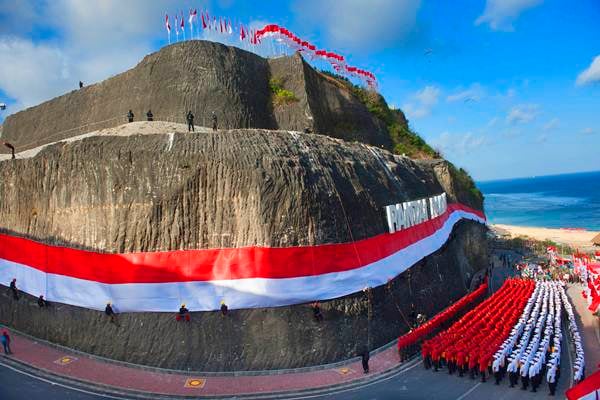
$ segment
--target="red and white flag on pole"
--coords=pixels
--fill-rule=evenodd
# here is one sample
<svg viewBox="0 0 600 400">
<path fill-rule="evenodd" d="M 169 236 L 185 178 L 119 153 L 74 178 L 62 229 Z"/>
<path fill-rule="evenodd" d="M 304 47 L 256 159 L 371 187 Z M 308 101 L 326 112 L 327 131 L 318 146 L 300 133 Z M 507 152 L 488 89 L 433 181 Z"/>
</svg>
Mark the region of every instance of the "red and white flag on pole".
<svg viewBox="0 0 600 400">
<path fill-rule="evenodd" d="M 240 25 L 240 40 L 243 41 L 245 40 L 246 36 L 246 35 L 243 25 Z"/>
<path fill-rule="evenodd" d="M 165 22 L 165 27 L 167 31 L 168 35 L 168 41 L 170 45 L 170 41 L 171 27 L 169 21 L 168 13 L 167 15 L 166 13 Z"/>
<path fill-rule="evenodd" d="M 207 30 L 208 26 L 206 22 L 204 13 L 202 13 L 201 16 L 202 28 Z"/>
<path fill-rule="evenodd" d="M 193 33 L 193 29 L 194 19 L 198 18 L 197 17 L 197 12 L 195 8 L 193 11 L 190 8 L 189 14 L 189 18 L 188 20 L 190 28 L 190 39 L 192 39 L 194 38 Z"/>
<path fill-rule="evenodd" d="M 183 35 L 183 40 L 185 40 L 185 20 L 183 11 L 181 12 L 180 25 L 180 29 Z"/>
</svg>

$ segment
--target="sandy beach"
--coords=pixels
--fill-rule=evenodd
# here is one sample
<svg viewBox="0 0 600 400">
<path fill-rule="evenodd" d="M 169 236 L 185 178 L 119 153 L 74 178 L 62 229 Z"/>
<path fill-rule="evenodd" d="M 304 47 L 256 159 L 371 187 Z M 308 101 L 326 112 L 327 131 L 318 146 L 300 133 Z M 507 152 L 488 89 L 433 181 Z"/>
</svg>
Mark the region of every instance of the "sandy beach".
<svg viewBox="0 0 600 400">
<path fill-rule="evenodd" d="M 596 231 L 580 230 L 557 229 L 533 227 L 529 227 L 509 225 L 496 224 L 491 227 L 501 233 L 509 234 L 512 237 L 528 237 L 537 240 L 550 240 L 560 244 L 566 245 L 577 248 L 583 251 L 591 251 L 595 248 L 590 241 L 600 232 Z"/>
</svg>

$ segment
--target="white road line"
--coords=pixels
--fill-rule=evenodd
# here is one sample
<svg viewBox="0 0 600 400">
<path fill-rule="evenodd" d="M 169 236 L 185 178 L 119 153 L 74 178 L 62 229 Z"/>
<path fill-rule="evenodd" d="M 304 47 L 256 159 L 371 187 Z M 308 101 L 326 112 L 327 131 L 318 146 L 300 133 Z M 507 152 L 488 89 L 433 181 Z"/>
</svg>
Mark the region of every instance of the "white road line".
<svg viewBox="0 0 600 400">
<path fill-rule="evenodd" d="M 327 391 L 327 393 L 323 393 L 311 395 L 289 398 L 292 399 L 306 399 L 333 395 L 348 392 L 360 390 L 367 387 L 384 382 L 391 379 L 396 377 L 414 368 L 423 363 L 420 360 L 419 362 L 405 369 L 400 370 L 393 374 L 389 376 L 379 380 L 375 380 L 366 384 L 351 388 L 343 389 L 338 390 L 340 391 Z M 328 390 L 324 386 L 323 391 Z M 317 390 L 319 388 L 314 388 Z"/>
<path fill-rule="evenodd" d="M 481 382 L 479 382 L 466 392 L 455 400 L 461 400 L 465 398 L 478 387 L 481 385 Z"/>
<path fill-rule="evenodd" d="M 382 379 L 373 381 L 357 387 L 345 389 L 341 389 L 338 391 L 327 391 L 326 386 L 322 390 L 328 392 L 318 394 L 296 397 L 290 397 L 290 399 L 307 399 L 338 394 L 348 392 L 355 391 L 381 383 L 396 377 L 422 364 L 422 360 L 405 369 L 402 369 L 391 375 Z M 127 400 L 127 398 L 118 397 L 105 394 L 101 394 L 59 383 L 31 374 L 0 362 L 0 365 L 16 372 L 49 384 L 91 395 L 104 398 L 108 398 L 118 400 Z M 278 393 L 256 393 L 257 398 L 264 396 L 275 395 Z M 456 400 L 460 400 L 474 389 L 482 383 L 478 383 L 477 385 L 458 399 Z M 318 390 L 320 389 L 316 388 L 314 389 Z"/>
<path fill-rule="evenodd" d="M 125 398 L 112 396 L 107 394 L 102 394 L 96 393 L 82 389 L 63 384 L 55 382 L 26 372 L 0 362 L 0 365 L 16 372 L 30 377 L 52 385 L 61 387 L 86 394 L 96 396 L 102 398 L 108 398 L 118 400 L 128 400 Z"/>
</svg>

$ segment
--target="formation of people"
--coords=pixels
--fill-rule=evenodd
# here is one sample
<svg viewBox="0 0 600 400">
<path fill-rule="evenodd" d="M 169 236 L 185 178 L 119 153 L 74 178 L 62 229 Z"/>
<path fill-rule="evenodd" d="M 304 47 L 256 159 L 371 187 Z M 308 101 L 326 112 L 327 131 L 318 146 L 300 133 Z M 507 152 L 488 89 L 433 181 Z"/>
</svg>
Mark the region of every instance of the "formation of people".
<svg viewBox="0 0 600 400">
<path fill-rule="evenodd" d="M 479 374 L 483 383 L 491 367 L 493 353 L 494 354 L 517 321 L 535 286 L 535 282 L 516 279 L 508 279 L 500 289 L 462 317 L 448 329 L 439 333 L 431 339 L 422 344 L 422 354 L 426 368 L 432 368 L 436 371 L 443 365 L 447 365 L 449 374 L 458 372 L 459 377 L 468 372 L 473 379 Z"/>
<path fill-rule="evenodd" d="M 191 110 L 186 113 L 185 118 L 188 128 L 188 132 L 194 132 L 195 128 L 194 121 L 195 117 Z M 213 132 L 218 130 L 218 119 L 217 115 L 214 110 L 211 114 L 211 124 Z M 135 115 L 131 109 L 130 109 L 126 115 L 128 122 L 131 123 L 135 121 Z M 150 122 L 154 121 L 154 115 L 150 109 L 146 112 L 146 120 Z"/>
<path fill-rule="evenodd" d="M 561 348 L 568 337 L 576 355 L 573 364 L 574 383 L 578 382 L 585 378 L 584 354 L 581 337 L 577 327 L 573 310 L 565 291 L 563 282 L 523 280 L 518 279 L 508 279 L 498 291 L 443 332 L 423 343 L 422 354 L 426 368 L 433 368 L 436 372 L 443 365 L 447 366 L 449 375 L 458 372 L 459 377 L 468 372 L 473 380 L 479 374 L 482 382 L 486 382 L 486 374 L 492 375 L 497 385 L 507 376 L 510 387 L 519 387 L 523 390 L 537 391 L 545 379 L 550 395 L 554 395 L 561 371 Z M 567 315 L 569 330 L 567 338 L 563 334 L 563 315 Z"/>
</svg>

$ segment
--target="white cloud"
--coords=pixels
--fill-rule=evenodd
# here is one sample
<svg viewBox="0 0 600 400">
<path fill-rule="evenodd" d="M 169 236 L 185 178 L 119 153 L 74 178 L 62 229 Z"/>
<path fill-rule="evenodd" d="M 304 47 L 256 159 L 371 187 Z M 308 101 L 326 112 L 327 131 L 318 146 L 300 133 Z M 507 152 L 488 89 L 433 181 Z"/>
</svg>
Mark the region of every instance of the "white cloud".
<svg viewBox="0 0 600 400">
<path fill-rule="evenodd" d="M 543 130 L 546 131 L 553 130 L 559 126 L 560 121 L 558 118 L 554 118 L 550 120 L 545 124 L 544 123 Z"/>
<path fill-rule="evenodd" d="M 34 105 L 40 102 L 76 87 L 76 82 L 71 74 L 68 57 L 57 47 L 49 45 L 37 45 L 28 40 L 11 37 L 0 38 L 0 87 L 9 97 L 16 100 L 17 104 L 10 108 L 13 110 Z"/>
<path fill-rule="evenodd" d="M 542 3 L 544 0 L 487 0 L 483 14 L 476 19 L 475 24 L 479 25 L 484 23 L 488 23 L 491 29 L 496 30 L 510 31 L 514 30 L 512 24 L 518 17 L 521 13 Z"/>
<path fill-rule="evenodd" d="M 591 135 L 596 133 L 596 132 L 593 128 L 589 127 L 585 127 L 581 132 L 581 134 L 586 135 Z"/>
<path fill-rule="evenodd" d="M 297 0 L 294 4 L 293 9 L 299 21 L 302 25 L 321 30 L 325 35 L 329 44 L 337 49 L 356 50 L 378 50 L 406 38 L 413 30 L 415 26 L 417 13 L 421 4 L 421 0 L 341 0 L 333 1 L 311 0 Z"/>
<path fill-rule="evenodd" d="M 450 102 L 465 101 L 463 102 L 476 101 L 480 101 L 485 95 L 485 91 L 483 87 L 478 83 L 473 83 L 470 87 L 464 90 L 459 91 L 453 94 L 451 94 L 446 97 L 446 101 Z"/>
<path fill-rule="evenodd" d="M 600 82 L 600 55 L 595 57 L 590 66 L 580 73 L 577 78 L 576 83 L 579 87 L 591 83 Z"/>
<path fill-rule="evenodd" d="M 437 103 L 441 94 L 441 90 L 435 86 L 428 85 L 412 95 L 412 101 L 404 104 L 402 108 L 409 119 L 416 119 L 424 117 L 430 114 L 431 110 Z"/>
<path fill-rule="evenodd" d="M 56 0 L 49 2 L 40 2 L 32 0 L 21 0 L 18 8 L 8 4 L 3 10 L 3 21 L 27 21 L 28 25 L 39 26 L 53 33 L 51 42 L 4 36 L 0 45 L 0 88 L 17 102 L 10 108 L 13 112 L 24 106 L 29 106 L 62 94 L 75 87 L 80 79 L 86 84 L 99 81 L 132 67 L 153 49 L 156 39 L 166 38 L 162 21 L 166 10 L 171 14 L 177 10 L 186 10 L 190 7 L 203 7 L 188 0 L 176 5 L 166 0 L 148 2 L 143 0 L 104 0 L 91 6 L 89 2 L 74 0 Z M 24 30 L 12 29 L 15 34 L 28 33 Z M 5 0 L 0 0 L 0 6 L 4 5 Z"/>
<path fill-rule="evenodd" d="M 430 140 L 430 144 L 435 148 L 440 150 L 444 154 L 450 156 L 463 156 L 489 143 L 489 141 L 487 137 L 483 135 L 476 135 L 471 132 L 469 132 L 462 134 L 455 134 L 445 131 L 438 137 Z"/>
<path fill-rule="evenodd" d="M 522 104 L 513 107 L 509 112 L 506 118 L 507 122 L 512 124 L 521 123 L 521 124 L 528 123 L 534 120 L 539 114 L 539 106 L 536 104 Z"/>
</svg>

